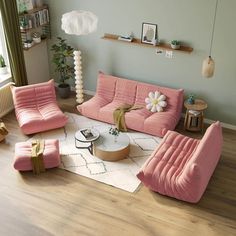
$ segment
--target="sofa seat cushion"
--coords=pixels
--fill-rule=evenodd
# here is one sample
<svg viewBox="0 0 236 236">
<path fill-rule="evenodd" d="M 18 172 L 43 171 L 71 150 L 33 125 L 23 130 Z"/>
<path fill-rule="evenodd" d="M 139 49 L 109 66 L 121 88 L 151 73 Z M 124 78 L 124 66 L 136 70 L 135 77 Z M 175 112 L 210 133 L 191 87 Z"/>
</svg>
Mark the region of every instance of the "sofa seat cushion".
<svg viewBox="0 0 236 236">
<path fill-rule="evenodd" d="M 54 84 L 53 80 L 43 83 L 38 84 L 19 87 L 13 87 L 12 90 L 16 116 L 20 126 L 22 130 L 25 134 L 31 134 L 48 130 L 57 128 L 62 127 L 66 124 L 67 118 L 60 109 L 57 104 L 56 99 Z"/>
<path fill-rule="evenodd" d="M 99 111 L 98 119 L 108 123 L 114 124 L 113 113 L 115 110 L 116 109 L 121 106 L 125 104 L 123 101 L 114 101 L 110 103 L 101 108 Z"/>
<path fill-rule="evenodd" d="M 13 165 L 16 170 L 23 171 L 27 171 L 32 170 L 31 155 L 32 144 L 30 140 L 25 142 L 20 142 L 15 144 L 15 152 L 14 163 Z M 56 167 L 60 165 L 59 145 L 59 141 L 55 139 L 51 139 L 53 140 L 45 140 L 45 144 L 43 154 L 43 160 L 45 168 L 52 168 Z"/>
<path fill-rule="evenodd" d="M 140 171 L 137 176 L 143 183 L 146 186 L 152 190 L 164 195 L 170 196 L 182 200 L 190 202 L 198 202 L 205 190 L 211 176 L 220 157 L 222 144 L 222 133 L 220 124 L 217 122 L 209 127 L 202 140 L 193 139 L 185 136 L 173 131 L 168 131 L 159 145 L 146 162 Z"/>
<path fill-rule="evenodd" d="M 146 134 L 147 133 L 154 135 L 158 135 L 159 137 L 163 137 L 167 132 L 169 130 L 174 130 L 175 127 L 178 120 L 176 120 L 176 118 L 171 112 L 167 111 L 165 112 L 163 112 L 155 113 L 146 118 L 144 122 L 143 130 Z"/>
<path fill-rule="evenodd" d="M 145 108 L 140 108 L 142 109 L 132 110 L 129 112 L 125 113 L 125 120 L 126 126 L 130 128 L 131 129 L 136 130 L 142 132 L 143 132 L 144 128 L 144 124 L 146 119 L 153 114 Z"/>
</svg>

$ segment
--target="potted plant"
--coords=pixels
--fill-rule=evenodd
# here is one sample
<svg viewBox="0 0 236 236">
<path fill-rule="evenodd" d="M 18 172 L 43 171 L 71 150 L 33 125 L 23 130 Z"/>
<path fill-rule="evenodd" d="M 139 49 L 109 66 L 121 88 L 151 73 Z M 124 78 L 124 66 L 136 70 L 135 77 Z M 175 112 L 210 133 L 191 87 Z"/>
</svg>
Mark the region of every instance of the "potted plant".
<svg viewBox="0 0 236 236">
<path fill-rule="evenodd" d="M 109 134 L 113 135 L 114 137 L 114 142 L 117 142 L 117 138 L 118 138 L 120 132 L 118 128 L 116 127 L 113 128 L 112 126 L 109 130 Z"/>
<path fill-rule="evenodd" d="M 63 98 L 68 98 L 70 95 L 70 85 L 65 82 L 67 80 L 74 77 L 74 68 L 72 62 L 71 64 L 71 60 L 73 57 L 73 53 L 74 49 L 71 46 L 67 45 L 66 40 L 61 38 L 62 37 L 57 37 L 58 41 L 59 42 L 53 45 L 52 46 L 50 50 L 54 52 L 52 62 L 56 65 L 55 72 L 59 72 L 60 76 L 60 82 L 58 86 L 58 92 L 60 97 Z"/>
<path fill-rule="evenodd" d="M 172 40 L 171 43 L 171 48 L 174 49 L 179 49 L 180 47 L 180 42 L 177 40 Z"/>
<path fill-rule="evenodd" d="M 7 67 L 5 63 L 5 61 L 2 55 L 0 53 L 0 74 L 6 74 L 7 72 Z"/>
</svg>

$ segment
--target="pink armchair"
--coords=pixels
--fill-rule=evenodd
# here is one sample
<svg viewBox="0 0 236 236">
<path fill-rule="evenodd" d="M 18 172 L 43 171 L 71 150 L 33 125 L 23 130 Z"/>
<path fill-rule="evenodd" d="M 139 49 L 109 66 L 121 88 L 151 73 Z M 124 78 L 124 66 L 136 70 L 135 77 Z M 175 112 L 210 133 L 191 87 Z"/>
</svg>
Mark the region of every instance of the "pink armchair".
<svg viewBox="0 0 236 236">
<path fill-rule="evenodd" d="M 31 134 L 48 130 L 57 128 L 62 127 L 66 124 L 68 118 L 66 117 L 57 105 L 55 92 L 54 81 L 50 79 L 50 81 L 42 83 L 31 85 L 19 87 L 12 87 L 13 100 L 14 102 L 16 117 L 22 130 L 26 134 Z"/>
<path fill-rule="evenodd" d="M 143 183 L 146 186 L 152 190 L 161 194 L 169 196 L 185 201 L 194 203 L 199 201 L 204 192 L 220 158 L 222 146 L 222 131 L 220 122 L 216 122 L 209 127 L 201 140 L 190 138 L 173 131 L 168 131 L 159 145 L 137 175 L 137 176 Z"/>
</svg>

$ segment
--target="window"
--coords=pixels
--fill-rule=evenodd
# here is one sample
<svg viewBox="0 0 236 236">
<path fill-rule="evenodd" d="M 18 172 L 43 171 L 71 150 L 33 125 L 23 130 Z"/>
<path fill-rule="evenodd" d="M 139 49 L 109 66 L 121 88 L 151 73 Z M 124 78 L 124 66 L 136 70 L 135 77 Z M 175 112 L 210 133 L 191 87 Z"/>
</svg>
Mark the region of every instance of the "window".
<svg viewBox="0 0 236 236">
<path fill-rule="evenodd" d="M 1 11 L 0 14 L 0 54 L 2 54 L 4 58 L 6 64 L 9 69 L 9 60 L 7 50 L 5 39 L 5 37 L 4 33 L 2 20 L 1 15 Z M 7 82 L 11 76 L 11 74 L 9 73 L 5 74 L 1 75 L 0 73 L 0 86 L 1 86 L 3 82 Z"/>
</svg>

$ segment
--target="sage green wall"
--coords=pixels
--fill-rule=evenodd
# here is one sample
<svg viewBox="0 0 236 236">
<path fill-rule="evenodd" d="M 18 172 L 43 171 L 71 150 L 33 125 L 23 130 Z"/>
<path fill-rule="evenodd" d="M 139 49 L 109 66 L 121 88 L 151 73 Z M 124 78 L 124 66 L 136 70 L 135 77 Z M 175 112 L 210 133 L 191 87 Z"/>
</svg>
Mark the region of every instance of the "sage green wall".
<svg viewBox="0 0 236 236">
<path fill-rule="evenodd" d="M 83 73 L 85 89 L 95 91 L 97 74 L 99 70 L 115 75 L 135 80 L 148 82 L 160 85 L 176 88 L 185 88 L 186 94 L 193 93 L 207 101 L 209 106 L 206 112 L 206 117 L 210 119 L 217 120 L 231 124 L 236 125 L 236 65 L 235 61 L 236 49 L 235 45 L 236 32 L 234 24 L 236 21 L 236 0 L 219 0 L 213 45 L 212 56 L 215 60 L 216 64 L 215 76 L 211 79 L 204 79 L 201 75 L 201 67 L 203 59 L 208 56 L 209 51 L 215 5 L 215 0 L 148 0 L 144 1 L 136 0 L 121 0 L 117 1 L 103 0 L 95 1 L 97 0 L 48 0 L 46 1 L 50 6 L 50 10 L 53 36 L 61 36 L 67 39 L 72 46 L 81 50 L 83 58 Z M 166 58 L 164 54 L 156 55 L 154 49 L 144 47 L 132 46 L 128 44 L 116 43 L 99 39 L 105 33 L 111 33 L 125 35 L 133 32 L 136 38 L 141 36 L 142 22 L 158 23 L 159 31 L 158 29 L 160 39 L 168 41 L 175 39 L 185 42 L 195 50 L 190 54 L 185 54 L 176 52 L 173 59 Z M 64 34 L 60 27 L 62 14 L 72 10 L 88 10 L 93 12 L 99 17 L 99 23 L 97 32 L 86 36 L 72 36 Z"/>
</svg>

